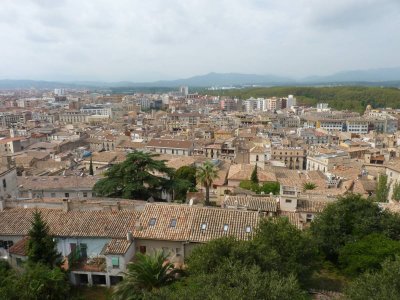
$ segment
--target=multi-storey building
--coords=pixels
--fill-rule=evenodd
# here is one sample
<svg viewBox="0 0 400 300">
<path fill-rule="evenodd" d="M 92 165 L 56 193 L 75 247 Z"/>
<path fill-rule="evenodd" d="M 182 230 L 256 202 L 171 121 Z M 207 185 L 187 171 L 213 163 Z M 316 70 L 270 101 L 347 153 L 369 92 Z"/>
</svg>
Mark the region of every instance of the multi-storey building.
<svg viewBox="0 0 400 300">
<path fill-rule="evenodd" d="M 89 106 L 84 106 L 80 109 L 81 113 L 89 115 L 100 115 L 112 117 L 112 111 L 111 107 L 107 107 L 103 105 L 91 105 Z"/>
<path fill-rule="evenodd" d="M 289 169 L 303 170 L 307 166 L 305 165 L 306 159 L 306 150 L 302 148 L 298 147 L 279 147 L 275 148 L 275 147 L 270 150 L 271 155 L 270 153 L 271 160 L 275 160 L 283 162 Z"/>
<path fill-rule="evenodd" d="M 351 118 L 346 120 L 346 124 L 347 132 L 358 134 L 367 134 L 368 132 L 368 125 L 369 123 L 367 119 L 365 118 L 358 117 L 356 118 Z"/>
<path fill-rule="evenodd" d="M 32 119 L 32 113 L 29 111 L 26 111 L 22 112 L 0 112 L 0 125 L 4 127 L 9 128 L 14 126 L 17 124 L 26 124 L 26 122 Z"/>
<path fill-rule="evenodd" d="M 68 124 L 82 123 L 86 123 L 88 120 L 89 115 L 87 113 L 83 113 L 79 111 L 65 111 L 59 114 L 59 120 L 61 123 Z"/>
</svg>

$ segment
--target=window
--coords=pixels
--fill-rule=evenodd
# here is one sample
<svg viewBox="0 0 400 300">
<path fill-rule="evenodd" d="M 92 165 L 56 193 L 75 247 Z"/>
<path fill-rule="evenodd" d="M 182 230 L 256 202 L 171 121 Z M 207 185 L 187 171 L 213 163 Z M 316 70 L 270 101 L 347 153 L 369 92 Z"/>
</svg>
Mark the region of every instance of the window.
<svg viewBox="0 0 400 300">
<path fill-rule="evenodd" d="M 149 226 L 154 226 L 156 223 L 156 218 L 151 218 L 149 221 Z"/>
<path fill-rule="evenodd" d="M 83 258 L 87 258 L 87 244 L 82 243 L 78 246 L 80 246 L 81 257 Z"/>
<path fill-rule="evenodd" d="M 166 256 L 168 256 L 170 252 L 168 247 L 162 247 L 162 253 Z"/>
<path fill-rule="evenodd" d="M 83 197 L 88 197 L 88 193 L 87 192 L 83 192 Z"/>
<path fill-rule="evenodd" d="M 290 199 L 286 199 L 285 202 L 287 203 L 291 203 L 293 201 Z"/>
<path fill-rule="evenodd" d="M 51 198 L 55 198 L 56 197 L 56 193 L 54 192 L 51 193 Z"/>
<path fill-rule="evenodd" d="M 201 226 L 201 230 L 205 230 L 207 228 L 207 224 L 206 223 L 202 223 Z"/>
<path fill-rule="evenodd" d="M 175 219 L 171 219 L 170 223 L 170 227 L 176 227 L 177 220 Z"/>
<path fill-rule="evenodd" d="M 176 256 L 181 256 L 181 248 L 176 248 Z"/>
<path fill-rule="evenodd" d="M 246 226 L 246 230 L 245 228 L 246 232 L 246 233 L 250 233 L 251 231 L 251 226 L 247 225 L 249 226 Z"/>
<path fill-rule="evenodd" d="M 228 224 L 224 224 L 223 229 L 226 233 L 227 232 L 229 228 L 229 225 Z"/>
<path fill-rule="evenodd" d="M 120 268 L 119 267 L 119 257 L 113 257 L 111 258 L 112 266 L 114 269 Z"/>
<path fill-rule="evenodd" d="M 3 185 L 4 190 L 7 186 L 6 179 L 3 179 L 3 183 L 2 181 Z"/>
<path fill-rule="evenodd" d="M 20 258 L 16 258 L 16 264 L 17 266 L 21 266 L 22 264 L 22 259 Z"/>
<path fill-rule="evenodd" d="M 65 198 L 69 198 L 70 194 L 69 196 L 69 193 L 65 193 Z"/>
</svg>

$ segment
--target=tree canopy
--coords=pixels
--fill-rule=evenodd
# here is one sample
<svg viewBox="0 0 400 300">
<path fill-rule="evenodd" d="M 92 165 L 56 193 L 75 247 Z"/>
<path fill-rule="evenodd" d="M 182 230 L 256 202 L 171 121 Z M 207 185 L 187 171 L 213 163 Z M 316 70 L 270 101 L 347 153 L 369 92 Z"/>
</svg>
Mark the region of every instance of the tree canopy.
<svg viewBox="0 0 400 300">
<path fill-rule="evenodd" d="M 128 154 L 125 161 L 115 165 L 105 172 L 105 178 L 99 180 L 95 185 L 93 189 L 97 196 L 116 197 L 120 197 L 130 199 L 142 199 L 146 200 L 150 197 L 161 199 L 161 194 L 163 190 L 171 190 L 176 182 L 172 179 L 174 171 L 172 168 L 167 167 L 164 160 L 156 160 L 157 154 L 146 153 L 137 151 Z"/>
<path fill-rule="evenodd" d="M 179 180 L 181 182 L 181 186 L 176 188 L 175 199 L 184 200 L 186 200 L 186 195 L 188 191 L 195 191 L 196 185 L 196 167 L 190 166 L 183 166 L 178 169 L 177 169 L 175 173 L 174 178 Z"/>
<path fill-rule="evenodd" d="M 215 95 L 231 97 L 237 97 L 240 99 L 247 99 L 251 97 L 257 98 L 262 97 L 286 97 L 291 94 L 295 96 L 299 105 L 315 105 L 320 102 L 328 103 L 333 108 L 340 110 L 348 110 L 364 112 L 367 105 L 370 105 L 374 108 L 390 107 L 395 108 L 400 108 L 400 103 L 398 100 L 400 97 L 400 89 L 388 87 L 387 88 L 377 87 L 353 86 L 317 87 L 298 87 L 285 86 L 283 87 L 275 87 L 265 88 L 265 87 L 241 89 L 210 91 L 204 91 L 209 95 Z"/>
<path fill-rule="evenodd" d="M 261 185 L 257 183 L 255 183 L 250 180 L 240 181 L 239 187 L 248 190 L 252 191 L 258 194 L 269 194 L 271 193 L 275 195 L 279 194 L 280 190 L 280 186 L 279 182 L 266 182 Z"/>
<path fill-rule="evenodd" d="M 284 277 L 277 272 L 273 271 L 269 272 L 263 272 L 256 265 L 248 266 L 231 262 L 224 262 L 215 272 L 207 274 L 203 273 L 191 276 L 172 285 L 161 289 L 151 295 L 147 295 L 146 299 L 192 299 L 196 300 L 207 299 L 252 299 L 281 300 L 295 300 L 308 299 L 306 292 L 301 289 L 295 277 L 291 275 Z"/>
<path fill-rule="evenodd" d="M 400 299 L 400 260 L 398 256 L 395 260 L 391 259 L 387 259 L 382 265 L 381 269 L 378 271 L 370 271 L 363 274 L 354 280 L 345 291 L 347 299 L 356 300 L 363 300 L 367 299 L 371 300 L 394 299 Z"/>
<path fill-rule="evenodd" d="M 28 261 L 31 263 L 40 263 L 52 267 L 61 263 L 61 254 L 57 252 L 57 243 L 50 235 L 49 231 L 49 227 L 43 219 L 40 211 L 35 211 L 33 214 L 33 219 L 31 223 L 31 228 L 29 232 L 28 247 L 27 245 Z"/>
<path fill-rule="evenodd" d="M 389 189 L 388 182 L 388 176 L 383 174 L 380 174 L 378 178 L 377 186 L 375 194 L 375 200 L 378 202 L 388 202 Z"/>
<path fill-rule="evenodd" d="M 321 214 L 319 214 L 311 224 L 311 233 L 319 245 L 321 250 L 330 261 L 337 262 L 340 249 L 346 244 L 353 241 L 358 240 L 372 233 L 380 233 L 388 237 L 396 240 L 400 240 L 400 219 L 399 215 L 383 210 L 375 203 L 370 200 L 362 198 L 361 195 L 351 194 L 341 198 L 339 200 L 327 206 Z"/>
<path fill-rule="evenodd" d="M 379 269 L 382 262 L 390 256 L 393 260 L 395 255 L 400 255 L 400 241 L 395 241 L 379 233 L 373 233 L 356 241 L 347 243 L 339 252 L 339 262 L 345 273 L 354 276 L 369 270 Z"/>
<path fill-rule="evenodd" d="M 255 184 L 258 184 L 259 182 L 258 174 L 257 170 L 257 166 L 256 164 L 252 172 L 250 179 L 251 182 Z"/>
<path fill-rule="evenodd" d="M 392 195 L 392 200 L 395 200 L 393 201 L 399 202 L 400 200 L 400 183 L 396 181 L 393 186 Z"/>
<path fill-rule="evenodd" d="M 253 240 L 245 241 L 239 241 L 231 237 L 220 238 L 194 248 L 187 261 L 186 276 L 169 285 L 145 295 L 144 299 L 307 299 L 307 293 L 302 289 L 302 285 L 307 282 L 318 261 L 316 247 L 308 235 L 291 225 L 285 217 L 277 220 L 264 220 L 257 231 Z"/>
<path fill-rule="evenodd" d="M 94 174 L 93 166 L 92 157 L 90 159 L 89 171 L 89 175 L 93 176 Z"/>
</svg>

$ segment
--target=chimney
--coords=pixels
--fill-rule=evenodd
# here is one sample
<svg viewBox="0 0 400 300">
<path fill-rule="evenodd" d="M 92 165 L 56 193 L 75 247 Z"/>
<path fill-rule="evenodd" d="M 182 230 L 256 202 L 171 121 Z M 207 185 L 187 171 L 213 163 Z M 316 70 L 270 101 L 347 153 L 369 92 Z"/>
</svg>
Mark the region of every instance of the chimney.
<svg viewBox="0 0 400 300">
<path fill-rule="evenodd" d="M 5 207 L 6 204 L 4 199 L 0 199 L 0 211 L 2 211 L 6 208 Z"/>
<path fill-rule="evenodd" d="M 63 199 L 63 211 L 66 212 L 70 211 L 70 201 L 67 199 Z"/>
<path fill-rule="evenodd" d="M 133 242 L 133 237 L 132 232 L 128 232 L 127 235 L 127 241 L 129 242 Z"/>
</svg>

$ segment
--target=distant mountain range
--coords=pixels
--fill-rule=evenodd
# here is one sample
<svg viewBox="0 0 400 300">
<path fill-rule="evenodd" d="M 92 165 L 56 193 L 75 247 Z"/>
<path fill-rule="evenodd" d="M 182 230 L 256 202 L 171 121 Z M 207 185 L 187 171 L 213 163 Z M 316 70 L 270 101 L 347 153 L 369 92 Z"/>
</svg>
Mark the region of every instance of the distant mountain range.
<svg viewBox="0 0 400 300">
<path fill-rule="evenodd" d="M 240 87 L 247 86 L 302 85 L 318 85 L 341 84 L 347 85 L 352 84 L 371 85 L 400 86 L 400 67 L 395 68 L 386 68 L 366 70 L 360 70 L 346 71 L 326 76 L 312 76 L 300 79 L 271 75 L 244 74 L 238 73 L 210 73 L 183 79 L 148 82 L 132 82 L 128 81 L 114 82 L 81 81 L 67 82 L 24 80 L 0 80 L 0 89 L 33 88 L 43 89 L 44 88 L 87 88 L 91 89 L 108 88 L 117 88 L 160 87 L 171 88 L 183 85 L 187 85 L 191 87 L 232 86 L 236 86 Z"/>
</svg>

